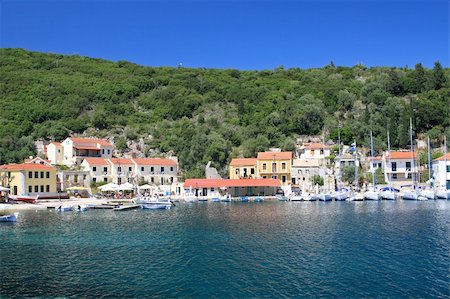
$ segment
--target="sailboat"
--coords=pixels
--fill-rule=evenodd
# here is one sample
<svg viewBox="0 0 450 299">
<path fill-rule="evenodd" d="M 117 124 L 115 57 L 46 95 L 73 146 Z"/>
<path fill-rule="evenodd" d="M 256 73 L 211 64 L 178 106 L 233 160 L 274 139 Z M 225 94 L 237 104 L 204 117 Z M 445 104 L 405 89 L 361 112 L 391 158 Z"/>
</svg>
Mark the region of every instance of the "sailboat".
<svg viewBox="0 0 450 299">
<path fill-rule="evenodd" d="M 364 199 L 364 195 L 358 192 L 358 188 L 357 169 L 357 154 L 356 150 L 357 150 L 356 144 L 356 140 L 353 145 L 352 143 L 352 150 L 354 150 L 354 189 L 351 193 L 348 198 L 348 201 L 363 201 Z"/>
<path fill-rule="evenodd" d="M 389 184 L 390 185 L 389 187 L 384 189 L 381 194 L 381 198 L 385 200 L 395 200 L 397 195 L 394 188 Z M 384 168 L 385 174 L 386 177 L 386 173 L 387 165 L 390 165 L 390 138 L 389 131 L 387 131 L 388 149 L 388 151 L 386 155 L 386 164 Z M 390 183 L 391 182 L 391 178 L 388 178 L 388 182 Z"/>
<path fill-rule="evenodd" d="M 419 198 L 423 197 L 427 199 L 434 200 L 436 197 L 436 195 L 433 189 L 429 188 L 431 189 L 425 189 L 420 192 L 420 196 Z M 429 180 L 430 184 L 432 181 L 432 176 L 431 157 L 430 142 L 429 135 L 427 139 L 428 155 L 428 164 Z"/>
<path fill-rule="evenodd" d="M 372 131 L 370 132 L 371 144 L 371 156 L 372 170 L 373 168 L 372 175 L 372 179 L 373 189 L 371 192 L 370 190 L 365 192 L 364 194 L 364 198 L 367 200 L 380 200 L 381 198 L 381 196 L 376 189 L 375 177 L 376 175 L 374 164 L 374 153 L 373 138 Z"/>
<path fill-rule="evenodd" d="M 416 185 L 415 166 L 414 149 L 412 133 L 412 120 L 410 117 L 410 141 L 412 157 L 412 170 L 413 188 L 414 189 L 403 192 L 402 200 L 417 200 L 419 196 L 418 195 Z"/>
<path fill-rule="evenodd" d="M 330 196 L 334 197 L 335 201 L 345 201 L 348 197 L 348 195 L 346 191 L 341 189 L 341 164 L 340 160 L 341 152 L 340 131 L 340 127 L 338 127 L 338 167 L 337 186 L 337 191 L 333 194 Z"/>
<path fill-rule="evenodd" d="M 440 187 L 438 191 L 436 193 L 436 197 L 439 199 L 450 199 L 450 189 L 447 189 L 446 184 L 448 173 L 447 168 L 450 166 L 447 166 L 447 149 L 446 136 L 444 136 L 444 182 L 440 182 Z"/>
</svg>

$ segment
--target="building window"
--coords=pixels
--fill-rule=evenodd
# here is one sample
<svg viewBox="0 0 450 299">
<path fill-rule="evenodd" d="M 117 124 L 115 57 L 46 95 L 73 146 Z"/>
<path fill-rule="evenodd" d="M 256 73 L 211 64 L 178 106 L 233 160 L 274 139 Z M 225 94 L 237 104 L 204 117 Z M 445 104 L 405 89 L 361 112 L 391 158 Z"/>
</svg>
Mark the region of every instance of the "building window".
<svg viewBox="0 0 450 299">
<path fill-rule="evenodd" d="M 39 174 L 36 170 L 34 173 L 34 178 L 38 178 L 39 176 Z"/>
<path fill-rule="evenodd" d="M 272 172 L 277 172 L 277 164 L 278 163 L 274 162 L 272 164 Z"/>
<path fill-rule="evenodd" d="M 44 192 L 44 185 L 41 185 L 40 187 L 40 191 L 41 193 Z"/>
<path fill-rule="evenodd" d="M 408 173 L 407 175 L 407 179 L 412 179 L 412 173 Z"/>
<path fill-rule="evenodd" d="M 28 178 L 32 178 L 33 176 L 32 172 L 30 171 L 28 174 Z"/>
<path fill-rule="evenodd" d="M 106 182 L 107 182 L 107 178 L 104 178 L 103 181 Z"/>
<path fill-rule="evenodd" d="M 32 185 L 28 186 L 28 193 L 32 193 L 32 186 L 30 186 Z"/>
<path fill-rule="evenodd" d="M 296 184 L 296 179 L 294 178 L 291 179 L 292 183 L 292 184 Z"/>
<path fill-rule="evenodd" d="M 163 185 L 164 183 L 164 179 L 162 176 L 160 179 L 160 184 Z"/>
<path fill-rule="evenodd" d="M 272 178 L 273 179 L 277 179 L 279 177 L 277 175 L 273 175 Z"/>
<path fill-rule="evenodd" d="M 108 156 L 110 153 L 110 149 L 108 149 L 107 152 Z"/>
<path fill-rule="evenodd" d="M 311 155 L 314 156 L 315 154 L 315 150 L 311 149 Z"/>
<path fill-rule="evenodd" d="M 141 171 L 143 172 L 144 171 L 144 167 L 141 167 Z"/>
<path fill-rule="evenodd" d="M 284 161 L 282 164 L 282 170 L 286 170 L 286 164 Z"/>
<path fill-rule="evenodd" d="M 163 167 L 161 167 L 161 172 L 164 172 L 165 170 L 165 168 Z"/>
<path fill-rule="evenodd" d="M 94 182 L 96 182 L 96 178 L 95 177 L 91 180 Z"/>
<path fill-rule="evenodd" d="M 40 178 L 44 178 L 44 173 L 42 170 L 40 173 Z"/>
<path fill-rule="evenodd" d="M 18 194 L 18 188 L 19 187 L 15 186 L 13 188 L 13 194 L 16 195 Z"/>
<path fill-rule="evenodd" d="M 92 168 L 94 173 L 95 171 L 96 173 L 96 169 L 97 170 L 95 166 Z"/>
<path fill-rule="evenodd" d="M 122 169 L 121 168 L 120 166 L 117 168 L 119 173 L 120 173 Z"/>
<path fill-rule="evenodd" d="M 391 175 L 393 176 L 392 177 L 391 176 L 392 180 L 397 180 L 397 174 L 395 173 Z"/>
<path fill-rule="evenodd" d="M 170 177 L 170 182 L 173 183 L 174 182 L 174 178 L 172 177 Z"/>
<path fill-rule="evenodd" d="M 237 175 L 239 175 L 239 168 L 236 168 L 235 173 Z"/>
<path fill-rule="evenodd" d="M 267 176 L 263 175 L 262 177 L 263 179 L 267 179 Z"/>
<path fill-rule="evenodd" d="M 122 180 L 119 176 L 118 181 L 119 186 L 122 182 Z"/>
<path fill-rule="evenodd" d="M 450 171 L 450 165 L 447 165 L 446 168 L 446 172 L 449 173 Z"/>
<path fill-rule="evenodd" d="M 103 171 L 106 175 L 108 171 L 107 167 L 106 166 L 105 168 L 104 166 Z"/>
<path fill-rule="evenodd" d="M 262 168 L 264 171 L 268 168 L 267 167 L 266 163 L 264 163 L 262 164 Z"/>
<path fill-rule="evenodd" d="M 282 182 L 285 183 L 286 183 L 287 178 L 286 177 L 284 174 L 282 177 Z"/>
<path fill-rule="evenodd" d="M 392 162 L 391 164 L 391 168 L 393 172 L 396 171 L 397 171 L 397 163 L 396 162 Z"/>
<path fill-rule="evenodd" d="M 132 171 L 132 167 L 129 167 L 128 170 L 130 173 Z"/>
<path fill-rule="evenodd" d="M 170 167 L 170 171 L 173 172 L 173 167 Z"/>
<path fill-rule="evenodd" d="M 154 172 L 154 167 L 152 167 L 154 166 L 150 167 L 150 172 Z"/>
<path fill-rule="evenodd" d="M 104 155 L 105 154 L 105 150 L 103 148 L 102 150 L 102 154 Z"/>
<path fill-rule="evenodd" d="M 251 175 L 254 175 L 255 174 L 255 170 L 256 169 L 252 168 L 250 170 Z"/>
<path fill-rule="evenodd" d="M 46 185 L 46 192 L 50 192 L 50 186 L 48 185 Z"/>
<path fill-rule="evenodd" d="M 39 192 L 39 186 L 35 185 L 34 187 L 34 191 L 35 193 Z"/>
<path fill-rule="evenodd" d="M 154 177 L 151 177 L 151 183 L 154 183 Z"/>
<path fill-rule="evenodd" d="M 50 172 L 46 172 L 46 178 L 49 179 L 50 177 Z"/>
<path fill-rule="evenodd" d="M 324 150 L 322 148 L 320 151 L 320 155 L 324 155 Z"/>
<path fill-rule="evenodd" d="M 411 171 L 411 162 L 406 162 L 406 169 L 407 171 Z"/>
</svg>

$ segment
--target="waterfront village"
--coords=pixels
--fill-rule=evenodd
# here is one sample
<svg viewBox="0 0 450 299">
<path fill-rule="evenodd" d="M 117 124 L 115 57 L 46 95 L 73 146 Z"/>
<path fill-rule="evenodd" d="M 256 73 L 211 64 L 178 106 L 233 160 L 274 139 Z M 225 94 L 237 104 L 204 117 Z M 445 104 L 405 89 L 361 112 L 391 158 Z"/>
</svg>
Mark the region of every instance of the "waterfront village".
<svg viewBox="0 0 450 299">
<path fill-rule="evenodd" d="M 36 157 L 31 157 L 20 164 L 0 165 L 0 191 L 2 195 L 2 201 L 17 202 L 32 202 L 56 199 L 61 200 L 73 197 L 91 197 L 95 194 L 101 197 L 118 200 L 131 199 L 139 197 L 168 197 L 172 200 L 218 200 L 223 197 L 245 200 L 253 198 L 276 198 L 288 200 L 340 200 L 349 199 L 351 193 L 356 194 L 352 200 L 382 199 L 384 190 L 388 199 L 394 199 L 399 196 L 408 197 L 408 193 L 415 193 L 417 199 L 421 197 L 419 191 L 424 193 L 422 198 L 435 198 L 441 194 L 447 199 L 450 187 L 450 158 L 448 153 L 432 161 L 430 170 L 428 165 L 418 165 L 417 152 L 405 150 L 386 151 L 380 156 L 365 155 L 353 145 L 337 145 L 332 143 L 304 141 L 297 145 L 294 151 L 282 151 L 276 148 L 257 153 L 255 158 L 233 158 L 229 165 L 229 178 L 222 178 L 209 162 L 205 167 L 205 178 L 192 178 L 182 181 L 177 157 L 153 158 L 138 157 L 134 155 L 122 157 L 114 157 L 114 144 L 106 139 L 69 137 L 60 142 L 42 143 L 36 147 Z"/>
</svg>

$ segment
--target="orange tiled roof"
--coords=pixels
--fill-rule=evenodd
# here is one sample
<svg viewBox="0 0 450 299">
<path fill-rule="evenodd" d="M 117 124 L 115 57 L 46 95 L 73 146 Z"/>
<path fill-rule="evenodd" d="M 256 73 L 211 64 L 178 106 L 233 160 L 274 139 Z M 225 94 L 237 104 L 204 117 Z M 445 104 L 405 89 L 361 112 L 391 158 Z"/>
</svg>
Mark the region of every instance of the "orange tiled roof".
<svg viewBox="0 0 450 299">
<path fill-rule="evenodd" d="M 57 170 L 54 167 L 42 164 L 29 163 L 26 163 L 22 164 L 12 164 L 0 165 L 0 169 L 13 171 L 22 170 Z"/>
<path fill-rule="evenodd" d="M 444 155 L 434 160 L 435 161 L 445 161 L 445 157 Z M 446 157 L 447 161 L 450 161 L 450 153 L 447 153 Z"/>
<path fill-rule="evenodd" d="M 270 179 L 187 179 L 184 184 L 184 188 L 190 188 L 188 187 L 197 188 L 209 188 L 230 187 L 277 187 L 281 186 L 280 180 Z"/>
<path fill-rule="evenodd" d="M 292 159 L 292 152 L 259 152 L 257 158 L 259 160 L 264 160 L 283 159 Z"/>
<path fill-rule="evenodd" d="M 63 145 L 59 142 L 53 141 L 55 142 L 51 142 L 51 144 L 54 144 L 55 146 L 59 146 Z"/>
<path fill-rule="evenodd" d="M 381 156 L 377 156 L 373 158 L 375 161 L 381 161 L 382 159 L 382 157 Z"/>
<path fill-rule="evenodd" d="M 385 156 L 390 159 L 412 159 L 413 156 L 411 151 L 390 151 L 390 153 L 388 152 L 385 153 Z M 417 157 L 417 153 L 415 151 L 414 153 L 414 159 L 418 158 Z"/>
<path fill-rule="evenodd" d="M 256 166 L 257 162 L 257 159 L 255 158 L 235 158 L 231 160 L 230 165 L 231 166 Z"/>
<path fill-rule="evenodd" d="M 329 149 L 330 147 L 331 146 L 327 146 L 321 143 L 305 143 L 303 144 L 304 148 L 313 149 Z"/>
<path fill-rule="evenodd" d="M 177 165 L 176 161 L 172 160 L 173 159 L 159 158 L 134 158 L 133 160 L 139 165 L 169 165 L 173 166 Z"/>
<path fill-rule="evenodd" d="M 83 160 L 85 161 L 90 165 L 110 165 L 107 160 L 107 159 L 95 157 L 87 157 Z"/>
<path fill-rule="evenodd" d="M 134 165 L 133 161 L 131 160 L 133 159 L 127 158 L 112 158 L 108 159 L 114 164 L 129 165 Z"/>
</svg>

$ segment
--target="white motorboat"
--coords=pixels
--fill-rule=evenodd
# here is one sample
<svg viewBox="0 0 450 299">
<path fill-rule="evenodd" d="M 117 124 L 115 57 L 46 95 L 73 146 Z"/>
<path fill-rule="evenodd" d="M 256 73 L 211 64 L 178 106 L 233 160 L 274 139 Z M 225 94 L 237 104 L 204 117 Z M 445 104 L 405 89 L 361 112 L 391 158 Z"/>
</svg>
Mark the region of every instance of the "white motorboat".
<svg viewBox="0 0 450 299">
<path fill-rule="evenodd" d="M 364 194 L 364 199 L 367 200 L 374 200 L 376 201 L 381 200 L 381 194 L 379 192 L 375 191 L 366 191 Z"/>
<path fill-rule="evenodd" d="M 332 200 L 331 195 L 330 193 L 320 193 L 318 194 L 317 195 L 317 199 L 318 197 L 319 201 L 330 201 Z"/>
<path fill-rule="evenodd" d="M 141 204 L 141 208 L 144 209 L 169 209 L 174 205 L 169 199 L 165 198 L 163 199 L 159 198 L 149 198 L 151 199 L 141 200 L 139 203 Z"/>
<path fill-rule="evenodd" d="M 448 199 L 446 200 L 450 199 L 450 190 L 438 190 L 436 193 L 436 198 L 439 199 Z"/>
<path fill-rule="evenodd" d="M 302 200 L 305 201 L 316 201 L 317 199 L 318 198 L 314 196 L 309 194 L 310 193 L 305 193 L 301 195 Z"/>
<path fill-rule="evenodd" d="M 73 205 L 61 205 L 57 207 L 56 206 L 55 210 L 60 212 L 73 211 Z"/>
</svg>

